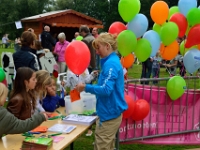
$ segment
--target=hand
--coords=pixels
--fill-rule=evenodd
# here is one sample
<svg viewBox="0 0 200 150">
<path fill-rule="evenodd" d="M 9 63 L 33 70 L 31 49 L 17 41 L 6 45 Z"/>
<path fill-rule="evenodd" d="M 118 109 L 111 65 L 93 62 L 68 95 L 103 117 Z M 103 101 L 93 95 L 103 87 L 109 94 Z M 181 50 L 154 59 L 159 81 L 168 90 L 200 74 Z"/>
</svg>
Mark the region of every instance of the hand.
<svg viewBox="0 0 200 150">
<path fill-rule="evenodd" d="M 76 85 L 75 89 L 79 92 L 81 92 L 85 90 L 85 86 L 87 86 L 83 83 L 78 83 L 80 84 Z"/>
<path fill-rule="evenodd" d="M 43 114 L 46 120 L 47 121 L 49 117 L 48 116 L 46 113 L 46 112 L 41 113 Z"/>
<path fill-rule="evenodd" d="M 61 85 L 64 86 L 65 84 L 65 82 L 63 81 L 61 81 Z"/>
<path fill-rule="evenodd" d="M 50 52 L 50 50 L 48 49 L 44 49 L 45 54 L 46 53 Z"/>
<path fill-rule="evenodd" d="M 96 70 L 91 73 L 94 77 L 98 76 L 99 70 Z"/>
</svg>

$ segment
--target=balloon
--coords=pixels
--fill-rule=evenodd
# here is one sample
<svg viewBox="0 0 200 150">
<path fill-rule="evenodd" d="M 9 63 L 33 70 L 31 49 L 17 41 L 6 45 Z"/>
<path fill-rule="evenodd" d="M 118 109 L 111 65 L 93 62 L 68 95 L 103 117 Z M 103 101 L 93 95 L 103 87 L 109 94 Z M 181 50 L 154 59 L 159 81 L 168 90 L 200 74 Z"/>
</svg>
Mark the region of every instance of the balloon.
<svg viewBox="0 0 200 150">
<path fill-rule="evenodd" d="M 82 74 L 89 65 L 91 56 L 90 53 L 90 52 L 87 46 L 84 42 L 80 41 L 72 41 L 67 47 L 65 51 L 65 59 L 66 63 L 69 68 L 73 73 L 78 75 Z"/>
<path fill-rule="evenodd" d="M 169 22 L 167 23 L 162 27 L 160 31 L 160 35 L 162 43 L 166 46 L 171 44 L 178 36 L 179 30 L 177 25 L 173 22 Z"/>
<path fill-rule="evenodd" d="M 169 8 L 167 3 L 163 1 L 157 1 L 151 6 L 150 13 L 151 17 L 154 22 L 160 25 L 161 25 L 166 22 L 167 19 L 169 14 Z"/>
<path fill-rule="evenodd" d="M 184 79 L 182 77 L 178 76 L 173 76 L 172 79 L 171 77 L 167 83 L 167 92 L 169 96 L 172 100 L 176 100 L 182 96 L 185 91 L 186 87 L 186 83 Z"/>
<path fill-rule="evenodd" d="M 135 48 L 137 44 L 137 40 L 135 35 L 132 31 L 128 30 L 125 30 L 123 31 L 118 35 L 117 40 L 118 46 L 118 50 L 122 56 L 126 56 L 132 52 L 133 52 L 133 51 Z"/>
<path fill-rule="evenodd" d="M 150 106 L 148 102 L 146 100 L 140 99 L 135 101 L 135 106 L 132 117 L 133 120 L 138 121 L 142 120 L 148 115 L 150 110 Z"/>
<path fill-rule="evenodd" d="M 146 16 L 142 14 L 137 14 L 128 24 L 128 30 L 131 30 L 134 34 L 135 32 L 136 37 L 138 38 L 142 36 L 147 30 L 148 26 L 148 20 Z"/>
<path fill-rule="evenodd" d="M 135 106 L 135 102 L 134 101 L 129 95 L 125 95 L 125 99 L 128 106 L 128 109 L 123 112 L 123 118 L 127 119 L 128 118 L 131 116 L 132 116 Z"/>
<path fill-rule="evenodd" d="M 183 62 L 186 69 L 189 73 L 193 73 L 200 68 L 200 51 L 197 49 L 192 49 L 186 53 L 183 58 Z"/>
<path fill-rule="evenodd" d="M 194 26 L 195 25 L 200 23 L 200 9 L 196 8 L 192 8 L 188 13 L 187 16 L 187 20 L 190 27 Z"/>
<path fill-rule="evenodd" d="M 170 19 L 173 14 L 180 12 L 178 6 L 174 6 L 170 8 L 169 10 L 168 21 Z"/>
<path fill-rule="evenodd" d="M 134 62 L 134 55 L 132 54 L 130 54 L 124 57 L 121 57 L 121 63 L 124 68 L 128 68 L 132 66 Z"/>
<path fill-rule="evenodd" d="M 200 33 L 200 24 L 196 24 L 198 25 L 193 26 L 190 30 L 188 34 L 187 40 L 185 44 L 185 47 L 188 48 L 192 47 L 192 46 L 200 44 L 200 35 L 199 37 Z"/>
<path fill-rule="evenodd" d="M 144 35 L 143 38 L 148 40 L 150 42 L 152 50 L 150 56 L 153 57 L 155 56 L 158 51 L 160 47 L 160 43 L 161 43 L 160 37 L 158 33 L 152 30 L 147 31 Z"/>
<path fill-rule="evenodd" d="M 179 45 L 177 41 L 174 41 L 173 43 L 167 46 L 164 46 L 162 43 L 160 49 L 160 54 L 163 59 L 167 60 L 171 60 L 176 57 L 176 56 L 178 53 L 179 49 Z"/>
<path fill-rule="evenodd" d="M 77 36 L 76 39 L 77 40 L 81 41 L 83 38 L 82 36 Z"/>
<path fill-rule="evenodd" d="M 159 24 L 154 23 L 153 28 L 153 30 L 157 32 L 159 35 L 160 33 L 160 31 L 162 26 L 158 25 Z"/>
<path fill-rule="evenodd" d="M 4 71 L 0 66 L 0 82 L 1 82 L 5 79 L 5 75 L 6 76 Z"/>
<path fill-rule="evenodd" d="M 200 50 L 200 44 L 197 45 L 198 50 Z"/>
<path fill-rule="evenodd" d="M 194 46 L 190 48 L 185 48 L 185 42 L 187 41 L 182 41 L 180 45 L 180 53 L 183 57 L 184 56 L 186 52 L 192 49 L 197 48 L 197 46 Z"/>
<path fill-rule="evenodd" d="M 185 34 L 188 26 L 187 20 L 184 15 L 183 15 L 180 13 L 175 13 L 175 14 L 171 16 L 170 21 L 176 23 L 176 25 L 177 25 L 179 29 L 179 33 L 178 36 L 180 37 L 184 37 Z"/>
<path fill-rule="evenodd" d="M 118 10 L 120 15 L 125 22 L 128 22 L 132 20 L 136 15 L 137 14 L 139 13 L 141 5 L 140 0 L 120 0 L 118 4 Z"/>
<path fill-rule="evenodd" d="M 197 0 L 179 0 L 178 3 L 178 7 L 180 12 L 186 17 L 188 13 L 190 10 L 190 9 L 198 7 L 197 6 Z"/>
<path fill-rule="evenodd" d="M 144 62 L 145 61 L 149 58 L 152 50 L 150 42 L 148 40 L 143 38 L 143 39 L 138 40 L 138 41 L 135 51 L 134 49 L 134 53 L 140 62 Z"/>
<path fill-rule="evenodd" d="M 114 24 L 113 22 L 109 28 L 109 31 L 108 32 L 112 34 L 117 34 L 117 35 L 121 32 L 127 29 L 127 28 L 123 23 L 119 22 L 114 22 Z"/>
<path fill-rule="evenodd" d="M 1 82 L 7 87 L 8 85 L 7 84 L 7 80 L 5 79 Z"/>
</svg>

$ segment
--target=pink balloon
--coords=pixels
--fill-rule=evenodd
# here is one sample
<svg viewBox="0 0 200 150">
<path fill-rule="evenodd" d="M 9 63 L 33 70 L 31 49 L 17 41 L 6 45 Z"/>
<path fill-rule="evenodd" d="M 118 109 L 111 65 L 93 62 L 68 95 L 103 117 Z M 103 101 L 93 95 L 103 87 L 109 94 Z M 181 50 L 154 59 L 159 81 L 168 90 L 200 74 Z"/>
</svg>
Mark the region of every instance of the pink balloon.
<svg viewBox="0 0 200 150">
<path fill-rule="evenodd" d="M 189 48 L 195 45 L 196 45 L 200 44 L 200 35 L 199 37 L 200 33 L 200 24 L 196 24 L 198 25 L 193 26 L 190 30 L 188 34 L 188 36 L 185 44 L 185 48 Z"/>
<path fill-rule="evenodd" d="M 82 74 L 89 65 L 91 57 L 90 57 L 91 55 L 89 49 L 85 43 L 81 41 L 72 41 L 67 47 L 65 53 L 65 59 L 66 63 L 69 68 L 74 74 L 78 75 Z"/>
<path fill-rule="evenodd" d="M 177 36 L 181 37 L 184 37 L 185 34 L 188 26 L 187 20 L 185 16 L 183 14 L 179 13 L 176 13 L 172 15 L 170 19 L 170 21 L 176 23 L 179 29 L 179 35 Z"/>
</svg>

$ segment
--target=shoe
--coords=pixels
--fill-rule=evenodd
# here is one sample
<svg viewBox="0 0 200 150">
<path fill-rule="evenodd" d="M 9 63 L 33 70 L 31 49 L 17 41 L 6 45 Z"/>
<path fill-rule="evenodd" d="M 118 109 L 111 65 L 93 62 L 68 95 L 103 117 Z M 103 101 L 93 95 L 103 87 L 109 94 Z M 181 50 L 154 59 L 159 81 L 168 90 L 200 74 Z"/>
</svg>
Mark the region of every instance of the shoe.
<svg viewBox="0 0 200 150">
<path fill-rule="evenodd" d="M 86 134 L 86 136 L 90 136 L 94 133 L 93 132 L 92 130 L 91 132 Z"/>
</svg>

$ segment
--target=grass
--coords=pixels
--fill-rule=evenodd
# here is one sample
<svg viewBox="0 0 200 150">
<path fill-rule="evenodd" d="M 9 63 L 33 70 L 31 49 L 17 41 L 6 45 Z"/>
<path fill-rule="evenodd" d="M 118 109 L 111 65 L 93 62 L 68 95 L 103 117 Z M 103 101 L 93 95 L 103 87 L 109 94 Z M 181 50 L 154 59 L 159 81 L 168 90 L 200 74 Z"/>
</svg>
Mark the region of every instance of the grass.
<svg viewBox="0 0 200 150">
<path fill-rule="evenodd" d="M 200 147 L 200 146 L 196 145 L 191 146 L 177 145 L 154 145 L 138 144 L 134 143 L 136 144 L 120 144 L 120 150 L 161 150 L 159 149 L 166 150 L 182 150 L 187 149 L 196 148 Z M 93 146 L 92 144 L 94 141 L 94 134 L 90 137 L 86 137 L 85 134 L 87 133 L 85 133 L 77 139 L 74 143 L 74 149 L 77 150 L 93 150 Z M 140 78 L 141 74 L 141 65 L 138 65 L 134 64 L 132 68 L 128 70 L 128 77 L 132 79 L 136 79 Z M 194 87 L 194 84 L 195 82 L 199 89 L 200 86 L 199 81 L 200 80 L 196 81 L 192 80 L 194 81 L 188 81 L 187 83 L 191 88 Z M 164 68 L 161 68 L 160 75 L 161 78 L 165 77 L 169 77 L 169 75 L 165 70 Z M 0 49 L 0 56 L 2 52 L 14 52 L 14 50 L 12 49 Z M 166 86 L 166 81 L 162 83 L 161 82 L 161 86 Z M 64 150 L 70 150 L 70 148 L 68 147 Z M 94 127 L 93 125 L 93 129 L 94 131 Z M 1 67 L 1 63 L 0 65 Z"/>
</svg>

